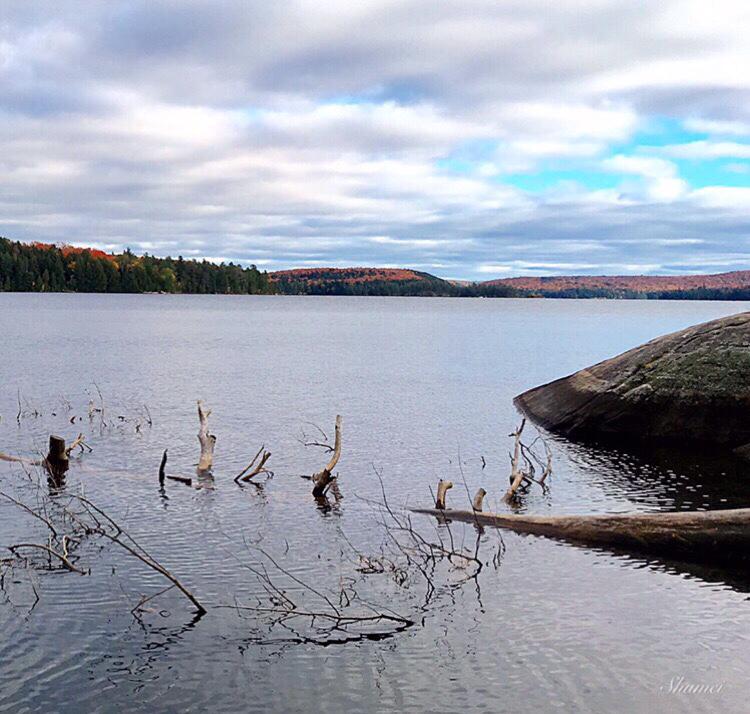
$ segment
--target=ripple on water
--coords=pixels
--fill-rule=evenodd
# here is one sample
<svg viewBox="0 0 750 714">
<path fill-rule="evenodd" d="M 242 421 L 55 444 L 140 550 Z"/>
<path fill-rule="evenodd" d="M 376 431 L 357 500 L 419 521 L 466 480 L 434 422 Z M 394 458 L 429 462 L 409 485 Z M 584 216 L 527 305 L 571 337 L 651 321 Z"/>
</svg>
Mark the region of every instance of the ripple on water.
<svg viewBox="0 0 750 714">
<path fill-rule="evenodd" d="M 427 503 L 438 477 L 452 478 L 451 503 L 460 504 L 481 484 L 495 509 L 508 481 L 507 435 L 519 418 L 512 406 L 513 395 L 667 331 L 744 308 L 740 305 L 559 301 L 276 300 L 141 296 L 0 296 L 0 324 L 7 358 L 0 363 L 0 441 L 3 450 L 27 453 L 44 446 L 48 434 L 84 431 L 95 451 L 70 470 L 67 492 L 80 489 L 118 519 L 139 542 L 210 604 L 248 602 L 261 590 L 252 572 L 269 552 L 292 576 L 318 587 L 335 586 L 353 570 L 349 541 L 368 554 L 378 553 L 384 537 L 369 499 L 381 499 L 376 466 L 393 505 Z M 0 681 L 3 711 L 369 711 L 682 711 L 685 702 L 659 694 L 674 675 L 700 682 L 728 681 L 720 700 L 690 702 L 695 710 L 744 711 L 747 694 L 748 585 L 741 575 L 676 563 L 632 558 L 504 533 L 505 554 L 497 570 L 490 563 L 500 536 L 486 531 L 480 548 L 486 565 L 478 580 L 440 596 L 424 613 L 418 609 L 424 592 L 416 585 L 403 593 L 370 578 L 358 586 L 376 601 L 412 614 L 419 624 L 396 638 L 337 647 L 253 644 L 253 623 L 232 610 L 214 610 L 196 623 L 184 599 L 170 592 L 138 624 L 128 611 L 139 598 L 164 588 L 163 578 L 111 544 L 87 544 L 79 552 L 91 575 L 36 573 L 33 579 L 42 599 L 29 615 L 33 594 L 23 572 L 9 594 L 15 603 L 1 606 Z M 548 494 L 532 491 L 522 510 L 534 513 L 618 512 L 730 507 L 749 502 L 743 468 L 731 460 L 577 445 L 554 439 L 555 467 Z M 327 456 L 297 441 L 308 421 L 330 431 L 335 413 L 344 414 L 344 455 L 339 465 L 342 501 L 327 512 L 316 508 L 300 475 L 318 470 Z M 194 489 L 170 482 L 160 496 L 156 474 L 163 449 L 169 448 L 168 473 L 192 475 L 197 453 L 195 402 L 200 395 L 213 408 L 212 429 L 218 435 L 215 488 Z M 231 480 L 264 442 L 277 475 L 260 489 L 236 487 Z M 0 504 L 0 543 L 42 532 L 5 504 Z M 104 429 L 86 417 L 95 379 L 115 427 Z M 34 498 L 19 470 L 0 464 L 2 486 Z M 15 425 L 16 390 L 43 412 Z M 451 536 L 470 547 L 476 542 L 472 527 L 453 524 Z M 148 403 L 154 425 L 136 430 L 132 418 Z M 312 596 L 297 581 L 284 580 L 289 595 L 305 601 Z M 65 395 L 82 421 L 72 424 L 59 395 Z M 432 522 L 423 518 L 419 526 L 434 536 Z"/>
</svg>

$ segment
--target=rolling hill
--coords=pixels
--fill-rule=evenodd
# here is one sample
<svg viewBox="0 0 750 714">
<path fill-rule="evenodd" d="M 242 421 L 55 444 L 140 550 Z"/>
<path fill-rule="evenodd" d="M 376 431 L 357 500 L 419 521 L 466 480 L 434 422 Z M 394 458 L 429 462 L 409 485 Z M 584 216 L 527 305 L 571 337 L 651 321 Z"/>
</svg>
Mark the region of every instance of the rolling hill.
<svg viewBox="0 0 750 714">
<path fill-rule="evenodd" d="M 278 271 L 269 274 L 269 278 L 278 292 L 285 294 L 328 295 L 404 295 L 427 296 L 453 296 L 457 289 L 447 281 L 427 273 L 406 269 L 353 267 L 351 268 L 312 268 Z"/>
<path fill-rule="evenodd" d="M 605 298 L 716 299 L 750 299 L 750 271 L 734 271 L 721 274 L 669 276 L 570 276 L 505 278 L 487 281 L 481 285 L 506 288 L 519 296 L 574 298 L 598 297 Z"/>
</svg>

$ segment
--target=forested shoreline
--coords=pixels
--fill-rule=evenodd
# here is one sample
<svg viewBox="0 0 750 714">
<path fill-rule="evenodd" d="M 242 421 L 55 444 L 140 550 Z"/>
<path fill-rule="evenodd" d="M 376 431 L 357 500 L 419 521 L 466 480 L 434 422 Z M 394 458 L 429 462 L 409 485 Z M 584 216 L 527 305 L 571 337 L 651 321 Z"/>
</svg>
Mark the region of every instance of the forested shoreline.
<svg viewBox="0 0 750 714">
<path fill-rule="evenodd" d="M 204 260 L 136 255 L 129 250 L 119 254 L 109 254 L 100 250 L 39 243 L 26 244 L 0 237 L 0 292 L 165 293 L 202 294 L 265 294 L 355 296 L 470 297 L 505 298 L 512 297 L 576 299 L 743 300 L 750 300 L 750 286 L 712 286 L 660 289 L 635 289 L 593 286 L 520 288 L 507 281 L 493 281 L 474 283 L 456 283 L 422 272 L 400 269 L 351 268 L 343 269 L 321 268 L 272 272 L 258 271 L 257 266 L 244 267 L 231 262 L 218 264 Z"/>
<path fill-rule="evenodd" d="M 100 251 L 44 244 L 25 244 L 0 237 L 0 291 L 31 292 L 145 293 L 152 292 L 208 294 L 266 294 L 274 292 L 274 288 L 266 272 L 261 272 L 254 266 L 247 268 L 231 263 L 219 265 L 205 261 L 154 257 L 149 255 L 137 256 L 128 250 L 121 254 L 110 255 Z"/>
</svg>

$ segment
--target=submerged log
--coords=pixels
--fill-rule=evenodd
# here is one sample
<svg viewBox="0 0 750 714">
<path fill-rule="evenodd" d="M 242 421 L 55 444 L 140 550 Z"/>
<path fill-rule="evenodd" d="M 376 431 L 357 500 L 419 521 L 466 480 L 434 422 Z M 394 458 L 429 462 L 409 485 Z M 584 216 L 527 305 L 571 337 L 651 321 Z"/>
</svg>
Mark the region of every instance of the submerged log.
<svg viewBox="0 0 750 714">
<path fill-rule="evenodd" d="M 584 545 L 612 547 L 629 551 L 679 556 L 689 559 L 733 559 L 750 557 L 750 508 L 688 512 L 599 515 L 571 515 L 553 516 L 509 515 L 461 510 L 411 509 L 416 513 L 436 516 L 440 518 L 511 530 L 521 533 L 532 534 Z"/>
<path fill-rule="evenodd" d="M 573 438 L 607 436 L 650 441 L 679 442 L 698 441 L 737 447 L 750 443 L 750 348 L 750 311 L 706 323 L 658 338 L 613 358 L 523 393 L 514 399 L 522 412 L 547 429 Z"/>
</svg>

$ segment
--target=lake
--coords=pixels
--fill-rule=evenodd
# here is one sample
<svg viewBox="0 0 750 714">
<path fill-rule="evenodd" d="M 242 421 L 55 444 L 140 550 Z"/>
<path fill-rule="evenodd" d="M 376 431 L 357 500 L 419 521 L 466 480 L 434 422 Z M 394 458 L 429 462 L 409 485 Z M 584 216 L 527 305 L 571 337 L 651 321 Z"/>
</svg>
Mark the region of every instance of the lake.
<svg viewBox="0 0 750 714">
<path fill-rule="evenodd" d="M 429 506 L 439 477 L 454 481 L 448 503 L 462 506 L 480 485 L 488 491 L 488 510 L 508 510 L 499 501 L 508 484 L 510 433 L 521 420 L 511 403 L 514 395 L 675 329 L 748 309 L 748 303 L 726 302 L 40 294 L 0 294 L 0 451 L 24 455 L 44 451 L 50 432 L 71 440 L 81 431 L 94 451 L 74 459 L 64 487 L 50 499 L 81 492 L 112 516 L 209 606 L 207 615 L 196 619 L 189 603 L 170 590 L 134 618 L 133 606 L 170 583 L 115 546 L 101 541 L 81 544 L 78 561 L 90 574 L 14 568 L 1 592 L 0 686 L 2 711 L 261 711 L 540 712 L 746 711 L 750 687 L 750 580 L 732 571 L 620 555 L 511 533 L 485 532 L 478 537 L 482 571 L 473 579 L 442 565 L 434 573 L 435 596 L 426 604 L 419 573 L 400 586 L 389 574 L 363 574 L 357 554 L 379 555 L 394 549 L 383 522 L 381 479 L 390 507 Z M 546 493 L 531 489 L 519 508 L 528 513 L 621 512 L 723 508 L 750 504 L 750 482 L 742 465 L 720 453 L 698 455 L 651 450 L 634 453 L 550 439 L 555 468 Z M 409 617 L 415 625 L 346 643 L 307 641 L 245 608 L 266 595 L 257 575 L 263 568 L 291 599 L 310 603 L 313 589 L 355 598 Z M 211 407 L 210 428 L 217 436 L 213 482 L 158 484 L 160 456 L 169 449 L 168 473 L 194 476 L 198 454 L 196 401 Z M 329 454 L 303 442 L 331 438 L 336 414 L 343 416 L 343 449 L 338 468 L 339 497 L 317 504 L 303 475 L 322 469 Z M 7 501 L 0 504 L 0 545 L 46 540 L 45 528 Z M 0 463 L 1 489 L 26 503 L 36 503 L 48 486 L 15 464 Z M 472 526 L 437 526 L 428 516 L 413 516 L 415 528 L 473 551 L 477 535 Z M 232 482 L 263 444 L 270 452 L 274 477 L 258 488 Z M 714 694 L 673 691 L 679 681 L 721 687 Z"/>
</svg>

